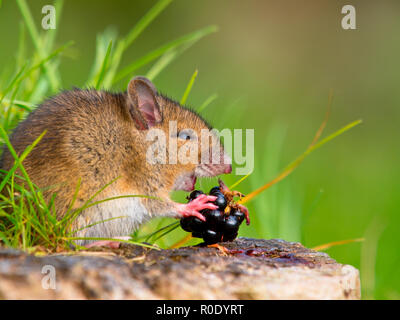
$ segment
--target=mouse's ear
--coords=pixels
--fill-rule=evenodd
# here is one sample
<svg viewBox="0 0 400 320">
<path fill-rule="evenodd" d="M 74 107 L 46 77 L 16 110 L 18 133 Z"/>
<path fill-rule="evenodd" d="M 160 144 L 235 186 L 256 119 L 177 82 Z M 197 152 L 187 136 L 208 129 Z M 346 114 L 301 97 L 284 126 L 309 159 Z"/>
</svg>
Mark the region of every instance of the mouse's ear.
<svg viewBox="0 0 400 320">
<path fill-rule="evenodd" d="M 127 92 L 128 99 L 127 103 L 130 114 L 134 121 L 137 128 L 141 130 L 149 129 L 162 121 L 161 111 L 156 98 L 157 94 L 157 90 L 152 82 L 146 78 L 138 76 L 134 78 L 129 82 Z"/>
</svg>

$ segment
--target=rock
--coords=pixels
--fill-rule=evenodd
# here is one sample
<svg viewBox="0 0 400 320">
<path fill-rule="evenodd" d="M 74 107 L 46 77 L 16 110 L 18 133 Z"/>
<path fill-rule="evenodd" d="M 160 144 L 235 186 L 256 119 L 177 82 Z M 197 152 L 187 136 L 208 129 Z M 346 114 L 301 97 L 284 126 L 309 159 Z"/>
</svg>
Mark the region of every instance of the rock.
<svg viewBox="0 0 400 320">
<path fill-rule="evenodd" d="M 299 244 L 274 239 L 270 240 L 239 238 L 233 242 L 223 243 L 227 252 L 214 248 L 197 246 L 170 250 L 153 250 L 123 243 L 120 249 L 93 248 L 88 251 L 70 254 L 61 254 L 39 257 L 15 250 L 0 248 L 0 299 L 360 299 L 359 271 L 352 266 L 339 264 L 326 254 L 308 249 Z M 49 285 L 49 268 L 55 271 L 55 289 L 46 289 Z"/>
</svg>

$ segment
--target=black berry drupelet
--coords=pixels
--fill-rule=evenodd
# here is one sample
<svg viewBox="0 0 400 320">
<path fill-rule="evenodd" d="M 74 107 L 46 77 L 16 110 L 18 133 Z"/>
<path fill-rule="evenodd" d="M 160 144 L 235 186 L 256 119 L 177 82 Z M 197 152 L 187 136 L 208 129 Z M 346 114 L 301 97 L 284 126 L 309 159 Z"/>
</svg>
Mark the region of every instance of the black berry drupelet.
<svg viewBox="0 0 400 320">
<path fill-rule="evenodd" d="M 210 190 L 209 194 L 218 197 L 213 203 L 219 208 L 215 210 L 206 209 L 201 211 L 207 221 L 202 221 L 195 217 L 188 217 L 182 218 L 180 222 L 182 229 L 188 232 L 192 232 L 192 236 L 195 237 L 202 238 L 207 245 L 225 241 L 232 241 L 237 237 L 239 228 L 245 218 L 245 214 L 236 208 L 227 208 L 228 202 L 223 193 L 220 186 L 216 186 Z M 189 202 L 205 193 L 200 190 L 194 190 L 188 197 Z"/>
</svg>

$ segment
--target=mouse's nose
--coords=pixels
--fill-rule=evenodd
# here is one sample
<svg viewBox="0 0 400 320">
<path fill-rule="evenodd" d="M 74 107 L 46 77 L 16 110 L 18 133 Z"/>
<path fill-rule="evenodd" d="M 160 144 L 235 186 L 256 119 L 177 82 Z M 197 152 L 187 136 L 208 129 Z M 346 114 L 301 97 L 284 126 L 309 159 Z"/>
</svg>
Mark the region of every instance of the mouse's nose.
<svg viewBox="0 0 400 320">
<path fill-rule="evenodd" d="M 227 174 L 231 173 L 232 171 L 232 167 L 229 163 L 229 165 L 226 165 L 225 168 L 224 173 Z"/>
<path fill-rule="evenodd" d="M 228 174 L 232 172 L 232 164 L 231 166 L 232 161 L 230 157 L 224 152 L 223 151 L 222 160 L 223 168 L 223 172 L 224 174 Z"/>
</svg>

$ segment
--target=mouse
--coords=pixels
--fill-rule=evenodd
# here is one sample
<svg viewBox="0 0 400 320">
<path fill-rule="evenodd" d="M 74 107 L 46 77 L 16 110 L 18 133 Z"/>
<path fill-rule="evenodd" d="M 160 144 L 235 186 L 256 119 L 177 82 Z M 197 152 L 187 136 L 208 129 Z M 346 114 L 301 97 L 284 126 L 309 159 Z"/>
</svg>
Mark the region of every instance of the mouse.
<svg viewBox="0 0 400 320">
<path fill-rule="evenodd" d="M 160 93 L 150 80 L 141 76 L 136 76 L 130 80 L 125 92 L 115 93 L 103 90 L 73 88 L 72 90 L 64 91 L 44 101 L 22 121 L 17 126 L 10 136 L 10 142 L 19 155 L 44 132 L 44 136 L 25 159 L 23 165 L 33 183 L 40 188 L 47 204 L 55 193 L 54 206 L 57 218 L 61 218 L 70 210 L 76 210 L 91 201 L 75 218 L 71 227 L 76 232 L 73 237 L 84 238 L 126 238 L 147 221 L 156 217 L 172 217 L 179 218 L 191 216 L 204 220 L 201 210 L 208 209 L 216 209 L 215 196 L 203 195 L 187 203 L 174 202 L 171 198 L 171 191 L 176 190 L 193 191 L 198 177 L 211 177 L 232 173 L 231 159 L 225 151 L 219 138 L 209 123 L 193 110 Z M 148 133 L 155 130 L 165 132 L 165 147 L 169 156 L 168 146 L 172 141 L 179 148 L 186 145 L 197 149 L 198 161 L 167 163 L 148 161 L 148 150 L 155 142 L 148 139 Z M 14 159 L 6 147 L 0 161 L 2 169 L 8 170 L 14 165 Z M 217 151 L 218 162 L 200 161 L 205 154 L 211 154 L 210 148 Z M 199 142 L 199 138 L 204 130 L 210 133 L 210 145 L 204 146 Z M 81 239 L 76 243 L 83 246 L 90 244 L 94 241 Z M 170 122 L 176 124 L 176 132 L 170 133 Z M 108 185 L 93 198 L 95 193 Z"/>
</svg>

